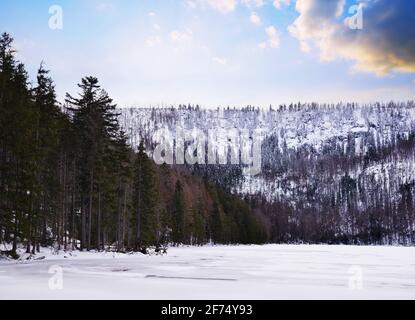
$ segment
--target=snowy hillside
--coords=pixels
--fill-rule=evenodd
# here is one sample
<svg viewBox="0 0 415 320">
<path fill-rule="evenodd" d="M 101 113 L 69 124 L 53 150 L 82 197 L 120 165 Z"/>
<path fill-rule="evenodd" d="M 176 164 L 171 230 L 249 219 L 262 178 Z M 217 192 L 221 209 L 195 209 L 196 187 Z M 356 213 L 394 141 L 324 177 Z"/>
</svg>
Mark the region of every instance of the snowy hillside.
<svg viewBox="0 0 415 320">
<path fill-rule="evenodd" d="M 365 152 L 359 137 L 370 132 L 376 133 L 376 144 L 380 146 L 390 143 L 399 135 L 408 138 L 411 133 L 415 132 L 415 107 L 413 103 L 399 105 L 392 104 L 388 105 L 363 106 L 355 105 L 306 105 L 281 107 L 277 110 L 272 109 L 264 110 L 250 108 L 246 109 L 219 109 L 215 110 L 191 109 L 184 107 L 179 109 L 165 108 L 136 108 L 122 109 L 121 121 L 126 132 L 130 134 L 134 145 L 138 143 L 140 136 L 148 137 L 156 130 L 167 126 L 173 132 L 181 128 L 188 129 L 196 128 L 205 131 L 213 129 L 219 129 L 230 130 L 235 128 L 240 129 L 261 130 L 265 136 L 277 136 L 279 149 L 296 149 L 305 145 L 311 146 L 318 151 L 322 150 L 325 143 L 336 138 L 339 143 L 351 134 L 355 135 L 355 153 L 359 154 Z"/>
<path fill-rule="evenodd" d="M 260 110 L 255 108 L 206 110 L 194 107 L 147 109 L 122 109 L 121 122 L 133 146 L 143 139 L 150 153 L 156 141 L 154 132 L 165 127 L 172 135 L 181 130 L 229 132 L 233 130 L 248 130 L 251 134 L 260 133 L 262 142 L 261 153 L 261 169 L 259 175 L 246 175 L 242 165 L 197 166 L 188 166 L 187 169 L 212 181 L 235 193 L 255 198 L 260 211 L 264 212 L 261 198 L 277 206 L 269 209 L 269 214 L 265 217 L 275 229 L 275 241 L 294 241 L 293 232 L 300 238 L 323 242 L 333 238 L 356 242 L 373 243 L 414 243 L 415 237 L 415 106 L 413 102 L 398 104 L 378 104 L 362 106 L 353 104 L 326 105 L 308 104 L 282 106 L 277 109 Z M 326 236 L 321 236 L 321 230 L 328 230 Z M 228 142 L 225 137 L 219 144 Z"/>
<path fill-rule="evenodd" d="M 152 141 L 154 132 L 162 128 L 168 128 L 173 134 L 178 130 L 184 129 L 188 130 L 197 129 L 202 131 L 243 129 L 256 130 L 263 134 L 262 155 L 263 174 L 256 177 L 247 177 L 234 187 L 236 191 L 246 194 L 260 193 L 266 195 L 268 199 L 279 199 L 290 194 L 291 189 L 297 187 L 298 182 L 289 181 L 290 170 L 280 170 L 285 166 L 284 161 L 304 152 L 308 160 L 327 154 L 350 157 L 365 157 L 375 150 L 393 146 L 399 141 L 409 141 L 415 133 L 415 104 L 409 103 L 397 105 L 393 104 L 387 105 L 360 106 L 351 104 L 343 105 L 300 105 L 285 106 L 278 109 L 261 110 L 250 108 L 240 110 L 230 109 L 205 110 L 183 107 L 179 109 L 162 108 L 156 109 L 144 109 L 138 108 L 122 109 L 121 122 L 124 129 L 129 135 L 131 144 L 137 145 L 141 137 L 148 142 Z M 396 163 L 394 159 L 388 159 L 384 165 L 373 163 L 364 166 L 359 164 L 350 169 L 349 174 L 355 178 L 361 175 L 371 175 L 375 180 L 388 179 L 392 172 L 400 184 L 415 179 L 414 159 L 413 154 Z"/>
</svg>

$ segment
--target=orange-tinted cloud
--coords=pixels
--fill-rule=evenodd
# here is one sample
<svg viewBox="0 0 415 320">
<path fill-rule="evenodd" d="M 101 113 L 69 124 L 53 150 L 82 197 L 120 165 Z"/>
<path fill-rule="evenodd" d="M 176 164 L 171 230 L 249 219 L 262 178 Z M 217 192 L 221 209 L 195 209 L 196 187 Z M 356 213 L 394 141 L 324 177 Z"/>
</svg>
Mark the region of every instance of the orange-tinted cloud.
<svg viewBox="0 0 415 320">
<path fill-rule="evenodd" d="M 387 0 L 368 0 L 362 4 L 363 21 L 362 30 L 354 30 L 350 28 L 351 14 L 344 0 L 297 0 L 296 8 L 300 15 L 289 28 L 290 33 L 299 40 L 303 50 L 307 51 L 316 46 L 320 51 L 321 60 L 329 61 L 339 58 L 354 61 L 353 69 L 357 71 L 366 71 L 373 72 L 379 75 L 384 75 L 394 71 L 403 72 L 415 72 L 415 0 L 397 0 L 393 1 Z"/>
</svg>

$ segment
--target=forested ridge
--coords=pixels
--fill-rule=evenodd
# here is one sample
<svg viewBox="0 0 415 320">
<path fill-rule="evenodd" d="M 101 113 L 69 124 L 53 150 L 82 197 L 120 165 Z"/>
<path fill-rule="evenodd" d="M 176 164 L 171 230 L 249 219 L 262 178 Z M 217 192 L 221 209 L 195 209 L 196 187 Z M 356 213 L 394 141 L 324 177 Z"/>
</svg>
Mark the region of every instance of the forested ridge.
<svg viewBox="0 0 415 320">
<path fill-rule="evenodd" d="M 324 105 L 296 103 L 262 110 L 250 106 L 240 109 L 231 108 L 208 110 L 195 106 L 182 105 L 178 107 L 127 109 L 119 109 L 94 76 L 82 77 L 77 92 L 67 94 L 64 101 L 58 101 L 53 81 L 45 65 L 40 65 L 35 81 L 29 78 L 24 65 L 17 60 L 11 36 L 5 33 L 0 38 L 0 241 L 7 249 L 3 254 L 17 258 L 18 248 L 24 246 L 27 252 L 34 254 L 43 246 L 53 246 L 58 250 L 111 250 L 121 252 L 163 252 L 168 245 L 217 243 L 221 244 L 302 243 L 389 244 L 411 245 L 415 243 L 415 107 L 413 102 L 360 106 L 353 104 Z M 151 157 L 154 131 L 163 128 L 212 130 L 233 128 L 264 131 L 261 174 L 246 177 L 243 165 L 156 165 Z"/>
<path fill-rule="evenodd" d="M 85 77 L 80 81 L 78 94 L 68 94 L 63 104 L 57 101 L 54 84 L 47 69 L 41 64 L 34 85 L 30 80 L 23 64 L 17 60 L 11 36 L 5 32 L 0 38 L 0 243 L 10 245 L 5 254 L 16 258 L 18 246 L 25 245 L 27 253 L 35 254 L 43 246 L 54 246 L 58 249 L 137 251 L 145 253 L 152 247 L 161 252 L 168 244 L 241 243 L 264 243 L 267 238 L 262 222 L 254 215 L 248 204 L 237 196 L 226 193 L 220 188 L 204 179 L 196 177 L 185 171 L 165 166 L 157 166 L 148 156 L 142 143 L 134 149 L 129 145 L 127 134 L 120 128 L 117 107 L 95 77 Z"/>
<path fill-rule="evenodd" d="M 195 106 L 182 104 L 179 108 L 168 107 L 150 108 L 132 108 L 121 110 L 122 125 L 130 134 L 133 144 L 143 140 L 150 146 L 156 132 L 164 127 L 174 137 L 176 132 L 185 130 L 189 132 L 200 131 L 206 135 L 210 130 L 221 130 L 226 133 L 236 128 L 262 133 L 261 172 L 255 176 L 243 174 L 244 165 L 189 166 L 188 170 L 220 185 L 226 189 L 249 199 L 251 208 L 265 223 L 269 242 L 281 243 L 319 243 L 411 245 L 415 244 L 415 102 L 410 101 L 403 103 L 390 102 L 366 104 L 346 103 L 330 104 L 302 103 L 274 106 L 264 109 L 254 107 L 206 109 Z M 220 143 L 227 144 L 226 135 Z"/>
</svg>

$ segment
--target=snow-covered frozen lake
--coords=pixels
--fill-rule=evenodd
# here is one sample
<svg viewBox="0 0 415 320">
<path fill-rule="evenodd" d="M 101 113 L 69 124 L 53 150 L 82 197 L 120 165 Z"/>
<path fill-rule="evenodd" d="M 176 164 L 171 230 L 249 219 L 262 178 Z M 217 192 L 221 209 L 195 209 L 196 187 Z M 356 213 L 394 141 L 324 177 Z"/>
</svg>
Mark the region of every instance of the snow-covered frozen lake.
<svg viewBox="0 0 415 320">
<path fill-rule="evenodd" d="M 46 256 L 45 260 L 20 262 L 0 261 L 0 299 L 260 299 L 415 299 L 415 248 L 397 247 L 373 247 L 306 245 L 268 245 L 264 246 L 234 246 L 170 248 L 167 255 L 161 256 L 126 255 L 107 253 L 80 253 L 53 255 L 45 251 L 39 256 Z"/>
</svg>

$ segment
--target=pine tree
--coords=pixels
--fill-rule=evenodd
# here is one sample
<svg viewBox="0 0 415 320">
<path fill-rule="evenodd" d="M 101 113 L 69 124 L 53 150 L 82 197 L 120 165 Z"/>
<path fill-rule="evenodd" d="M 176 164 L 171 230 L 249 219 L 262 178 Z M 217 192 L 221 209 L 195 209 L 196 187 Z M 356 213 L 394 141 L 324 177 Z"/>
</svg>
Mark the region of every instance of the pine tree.
<svg viewBox="0 0 415 320">
<path fill-rule="evenodd" d="M 206 228 L 204 218 L 202 214 L 199 210 L 193 210 L 193 221 L 194 221 L 192 237 L 193 243 L 191 244 L 202 245 L 206 240 Z"/>
<path fill-rule="evenodd" d="M 87 77 L 82 79 L 81 84 L 78 85 L 81 90 L 79 98 L 75 98 L 68 94 L 66 100 L 69 105 L 68 110 L 73 113 L 73 122 L 78 134 L 77 138 L 79 155 L 78 157 L 79 179 L 81 195 L 81 249 L 85 248 L 90 249 L 92 242 L 92 234 L 94 219 L 94 214 L 97 210 L 96 198 L 97 179 L 100 175 L 102 168 L 103 155 L 110 143 L 116 138 L 119 127 L 117 118 L 116 107 L 105 91 L 101 89 L 97 78 L 93 77 Z"/>
<path fill-rule="evenodd" d="M 4 239 L 0 239 L 7 242 L 11 242 L 13 222 L 13 210 L 11 202 L 12 198 L 12 168 L 10 160 L 12 146 L 10 136 L 10 122 L 13 110 L 11 105 L 12 95 L 12 78 L 15 66 L 14 51 L 11 45 L 13 41 L 9 34 L 5 33 L 0 36 L 0 237 L 4 235 Z"/>
<path fill-rule="evenodd" d="M 58 130 L 60 123 L 60 110 L 56 98 L 55 88 L 52 80 L 48 75 L 49 71 L 45 70 L 42 63 L 37 74 L 37 85 L 33 90 L 35 118 L 33 122 L 34 146 L 34 155 L 35 153 L 34 167 L 37 187 L 38 187 L 37 198 L 32 193 L 33 208 L 30 235 L 26 252 L 30 252 L 30 242 L 32 245 L 31 253 L 35 253 L 35 248 L 45 236 L 40 234 L 45 231 L 46 220 L 51 219 L 51 214 L 57 210 L 57 204 L 60 186 L 58 177 L 59 173 L 57 169 L 59 162 L 59 143 Z"/>
<path fill-rule="evenodd" d="M 124 132 L 120 131 L 115 143 L 115 158 L 113 162 L 108 164 L 108 167 L 114 167 L 114 172 L 116 180 L 116 188 L 117 200 L 116 211 L 117 220 L 116 222 L 117 228 L 116 232 L 117 246 L 118 251 L 124 251 L 127 245 L 128 229 L 127 231 L 129 216 L 128 214 L 131 210 L 130 200 L 131 196 L 131 189 L 133 172 L 133 168 L 131 159 L 133 158 L 133 153 L 127 142 L 128 138 Z"/>
<path fill-rule="evenodd" d="M 16 61 L 14 57 L 15 52 L 12 48 L 13 39 L 6 33 L 0 37 L 0 120 L 1 130 L 0 134 L 1 154 L 1 191 L 0 202 L 4 222 L 13 238 L 12 255 L 16 255 L 17 242 L 27 240 L 33 219 L 33 198 L 36 194 L 35 163 L 35 156 L 33 128 L 32 124 L 35 119 L 32 96 L 28 86 L 28 76 L 23 64 Z"/>
<path fill-rule="evenodd" d="M 185 216 L 185 206 L 182 183 L 178 180 L 175 186 L 175 190 L 173 200 L 173 222 L 172 235 L 172 239 L 175 244 L 179 244 L 184 242 Z"/>
<path fill-rule="evenodd" d="M 224 241 L 224 225 L 223 218 L 219 204 L 217 200 L 216 199 L 213 206 L 213 210 L 211 218 L 212 222 L 210 223 L 212 224 L 211 237 L 213 241 L 216 244 L 225 242 Z"/>
<path fill-rule="evenodd" d="M 157 234 L 158 228 L 157 224 L 158 220 L 157 207 L 157 195 L 156 182 L 153 164 L 146 154 L 143 143 L 140 144 L 134 167 L 134 181 L 133 206 L 134 246 L 136 250 L 146 253 L 148 247 L 157 245 Z"/>
</svg>

